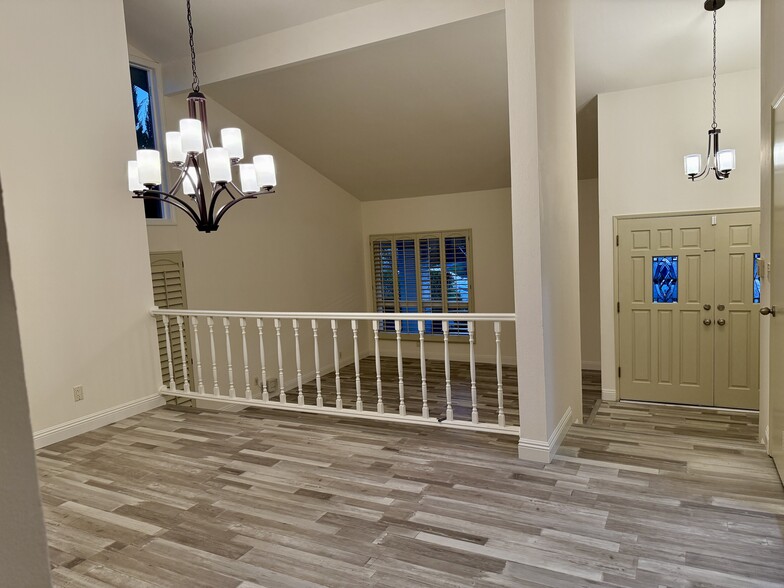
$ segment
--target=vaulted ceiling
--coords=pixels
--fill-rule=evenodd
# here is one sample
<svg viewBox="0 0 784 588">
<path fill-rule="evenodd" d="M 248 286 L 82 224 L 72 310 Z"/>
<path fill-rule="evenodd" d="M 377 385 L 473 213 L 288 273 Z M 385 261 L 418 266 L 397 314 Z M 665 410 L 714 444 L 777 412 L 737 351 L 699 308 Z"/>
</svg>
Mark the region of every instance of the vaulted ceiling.
<svg viewBox="0 0 784 588">
<path fill-rule="evenodd" d="M 509 185 L 508 111 L 504 14 L 501 10 L 283 67 L 204 85 L 205 92 L 352 194 L 364 200 L 488 189 Z M 712 18 L 699 0 L 574 0 L 576 89 L 581 177 L 596 177 L 596 94 L 710 75 Z M 194 22 L 200 52 L 318 19 L 372 4 L 363 0 L 224 0 L 220 3 L 194 0 Z M 188 51 L 183 1 L 125 0 L 129 42 L 156 60 L 166 62 L 182 58 Z M 719 73 L 726 73 L 759 67 L 759 0 L 729 0 L 719 14 Z"/>
</svg>

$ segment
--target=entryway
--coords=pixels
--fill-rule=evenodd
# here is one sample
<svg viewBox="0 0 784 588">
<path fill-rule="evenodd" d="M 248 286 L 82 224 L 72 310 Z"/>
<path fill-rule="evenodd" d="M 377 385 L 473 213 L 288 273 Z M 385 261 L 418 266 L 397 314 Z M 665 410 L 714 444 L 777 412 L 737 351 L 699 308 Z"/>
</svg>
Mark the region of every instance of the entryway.
<svg viewBox="0 0 784 588">
<path fill-rule="evenodd" d="M 734 211 L 729 212 L 617 219 L 617 262 L 616 285 L 619 352 L 618 381 L 621 399 L 735 408 L 757 409 L 759 405 L 759 211 Z"/>
</svg>

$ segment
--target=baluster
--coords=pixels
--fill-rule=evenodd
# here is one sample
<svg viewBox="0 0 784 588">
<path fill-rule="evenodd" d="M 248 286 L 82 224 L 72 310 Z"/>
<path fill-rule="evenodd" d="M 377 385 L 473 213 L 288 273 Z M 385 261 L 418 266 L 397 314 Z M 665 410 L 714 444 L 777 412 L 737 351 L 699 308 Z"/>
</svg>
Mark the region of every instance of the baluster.
<svg viewBox="0 0 784 588">
<path fill-rule="evenodd" d="M 236 391 L 234 385 L 232 361 L 230 341 L 230 319 L 224 316 L 223 321 L 225 332 L 228 370 L 229 386 L 229 397 L 234 398 L 236 395 Z"/>
<path fill-rule="evenodd" d="M 247 323 L 244 317 L 239 319 L 241 328 L 243 353 L 245 386 L 245 396 L 248 400 L 252 398 L 252 394 L 250 384 L 250 378 L 248 361 L 248 357 L 246 333 L 246 327 Z"/>
<path fill-rule="evenodd" d="M 355 365 L 355 375 L 356 393 L 357 397 L 356 402 L 356 411 L 363 411 L 363 404 L 361 396 L 360 365 L 359 359 L 358 338 L 358 324 L 356 320 L 352 320 L 351 325 L 353 333 L 354 361 Z"/>
<path fill-rule="evenodd" d="M 180 342 L 183 373 L 184 380 L 183 387 L 184 392 L 189 393 L 190 391 L 189 377 L 187 365 L 187 353 L 183 330 L 183 324 L 184 320 L 182 316 L 177 316 L 176 319 L 178 326 Z"/>
<path fill-rule="evenodd" d="M 446 421 L 453 421 L 453 415 L 450 373 L 449 340 L 449 321 L 444 320 L 442 323 L 442 328 L 444 340 L 445 376 L 445 380 L 446 400 L 447 404 L 446 411 Z"/>
<path fill-rule="evenodd" d="M 503 403 L 502 367 L 501 344 L 500 334 L 501 332 L 501 322 L 494 322 L 494 328 L 496 344 L 496 365 L 497 376 L 498 414 L 498 423 L 500 427 L 505 427 L 505 417 Z"/>
<path fill-rule="evenodd" d="M 384 407 L 382 397 L 382 388 L 381 369 L 379 345 L 379 320 L 372 320 L 372 326 L 374 333 L 375 364 L 376 372 L 377 402 L 377 414 L 384 414 Z"/>
<path fill-rule="evenodd" d="M 296 369 L 297 377 L 298 395 L 297 399 L 300 406 L 304 406 L 304 399 L 301 366 L 301 357 L 299 335 L 299 322 L 297 318 L 292 320 L 295 338 L 295 347 Z"/>
<path fill-rule="evenodd" d="M 315 373 L 316 381 L 316 392 L 317 390 L 316 404 L 319 408 L 323 407 L 323 401 L 321 384 L 320 363 L 318 340 L 318 321 L 314 319 L 311 322 L 313 332 L 314 342 Z"/>
<path fill-rule="evenodd" d="M 212 366 L 213 388 L 213 395 L 219 395 L 220 393 L 218 382 L 216 355 L 214 336 L 214 321 L 213 317 L 208 317 L 207 321 L 209 330 Z"/>
<path fill-rule="evenodd" d="M 340 367 L 338 342 L 337 333 L 337 320 L 331 320 L 331 326 L 333 333 L 333 348 L 335 371 L 336 397 L 336 409 L 342 409 L 341 386 L 339 369 Z"/>
<path fill-rule="evenodd" d="M 429 418 L 429 410 L 427 402 L 426 364 L 425 353 L 424 335 L 425 329 L 425 322 L 421 320 L 418 323 L 418 327 L 420 347 L 421 386 L 422 394 L 422 416 L 425 418 Z"/>
<path fill-rule="evenodd" d="M 479 422 L 477 406 L 476 372 L 475 357 L 475 351 L 474 347 L 475 341 L 475 323 L 469 320 L 468 325 L 469 339 L 470 361 L 471 391 L 472 412 L 471 417 L 472 423 L 476 424 Z"/>
<path fill-rule="evenodd" d="M 176 388 L 176 385 L 174 377 L 174 369 L 172 359 L 171 343 L 170 339 L 169 324 L 169 317 L 163 314 L 161 317 L 164 326 L 167 357 L 168 368 L 169 372 L 169 390 L 173 392 Z"/>
<path fill-rule="evenodd" d="M 401 327 L 402 323 L 401 320 L 395 320 L 396 341 L 397 349 L 397 361 L 399 380 L 398 379 L 399 391 L 399 413 L 402 417 L 406 415 L 406 409 L 404 396 L 405 390 L 403 376 L 403 366 L 401 340 Z"/>
<path fill-rule="evenodd" d="M 279 388 L 279 398 L 280 402 L 285 404 L 287 402 L 285 392 L 283 365 L 283 357 L 281 339 L 281 324 L 280 320 L 276 318 L 274 321 L 274 325 L 276 330 L 277 348 L 279 375 L 279 380 L 278 384 Z"/>
<path fill-rule="evenodd" d="M 259 338 L 262 386 L 262 401 L 267 402 L 269 401 L 269 394 L 267 384 L 266 361 L 263 337 L 263 319 L 257 317 L 257 326 Z"/>
<path fill-rule="evenodd" d="M 193 328 L 194 337 L 195 355 L 196 362 L 198 383 L 197 384 L 197 391 L 201 394 L 205 394 L 205 388 L 203 382 L 202 365 L 200 355 L 200 346 L 198 332 L 198 318 L 194 316 L 195 317 L 191 317 L 191 324 Z"/>
</svg>

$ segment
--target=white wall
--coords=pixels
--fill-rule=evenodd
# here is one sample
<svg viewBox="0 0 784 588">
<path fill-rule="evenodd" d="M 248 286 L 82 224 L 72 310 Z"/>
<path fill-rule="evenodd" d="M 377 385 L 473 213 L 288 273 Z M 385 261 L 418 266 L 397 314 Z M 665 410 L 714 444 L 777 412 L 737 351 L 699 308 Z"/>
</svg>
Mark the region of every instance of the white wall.
<svg viewBox="0 0 784 588">
<path fill-rule="evenodd" d="M 6 220 L 33 430 L 37 431 L 157 393 L 159 367 L 154 352 L 155 326 L 148 314 L 152 298 L 144 218 L 138 202 L 131 201 L 126 188 L 125 162 L 134 155 L 135 143 L 122 1 L 118 0 L 76 0 L 66 3 L 34 1 L 4 4 L 0 25 L 0 53 L 8 57 L 0 61 L 0 77 L 14 81 L 13 90 L 5 93 L 0 111 L 0 127 L 6 140 L 0 142 L 0 172 L 3 176 Z M 75 404 L 71 390 L 74 385 L 84 385 L 85 400 Z"/>
<path fill-rule="evenodd" d="M 176 225 L 149 225 L 148 230 L 150 251 L 183 251 L 189 308 L 197 309 L 308 312 L 363 312 L 365 308 L 365 281 L 359 201 L 207 96 L 210 127 L 214 138 L 218 138 L 221 127 L 238 127 L 242 130 L 245 150 L 248 157 L 261 153 L 272 153 L 276 160 L 278 184 L 276 193 L 238 204 L 223 219 L 217 233 L 200 233 L 184 214 L 176 214 Z M 164 98 L 166 128 L 175 128 L 177 120 L 188 115 L 184 94 Z M 309 377 L 314 371 L 312 333 L 309 323 L 302 325 L 303 372 Z M 326 322 L 320 328 L 322 370 L 332 365 Z M 354 356 L 348 323 L 342 325 L 341 347 L 344 362 Z M 266 341 L 270 377 L 277 372 L 272 330 L 268 328 Z M 284 325 L 284 359 L 293 357 L 294 340 L 291 324 Z M 296 382 L 293 360 L 286 367 L 285 379 L 290 387 Z M 258 357 L 257 337 L 250 337 L 250 357 Z M 239 331 L 236 326 L 232 349 L 240 350 Z M 218 345 L 219 358 L 224 354 L 223 347 Z M 261 376 L 257 367 L 251 377 Z"/>
<path fill-rule="evenodd" d="M 718 76 L 718 122 L 721 129 L 721 146 L 736 148 L 738 166 L 729 180 L 720 182 L 710 178 L 700 182 L 690 182 L 683 173 L 683 155 L 705 150 L 711 119 L 711 78 L 705 78 L 599 95 L 598 109 L 599 129 L 599 188 L 601 307 L 601 351 L 603 392 L 608 399 L 616 395 L 616 364 L 614 294 L 614 238 L 613 217 L 620 215 L 725 209 L 760 206 L 759 150 L 760 140 L 760 71 L 752 70 Z"/>
<path fill-rule="evenodd" d="M 598 179 L 589 179 L 578 181 L 579 217 L 579 268 L 581 340 L 582 368 L 597 370 L 601 367 L 600 306 L 599 229 Z"/>
<path fill-rule="evenodd" d="M 362 202 L 362 219 L 364 262 L 364 280 L 369 312 L 374 311 L 372 284 L 372 265 L 369 237 L 381 234 L 472 229 L 473 288 L 475 312 L 514 312 L 510 189 L 493 190 L 366 202 Z M 477 328 L 476 343 L 477 361 L 495 362 L 495 340 L 491 324 L 482 324 Z M 502 329 L 502 354 L 506 363 L 514 363 L 514 330 L 511 324 L 503 324 Z M 450 357 L 457 360 L 466 360 L 468 356 L 467 346 L 455 343 L 450 351 Z M 428 357 L 440 358 L 443 354 L 443 343 L 425 342 Z M 410 357 L 419 357 L 418 342 L 404 341 L 403 354 Z M 395 344 L 391 341 L 381 341 L 380 347 L 382 355 L 396 355 Z"/>
</svg>

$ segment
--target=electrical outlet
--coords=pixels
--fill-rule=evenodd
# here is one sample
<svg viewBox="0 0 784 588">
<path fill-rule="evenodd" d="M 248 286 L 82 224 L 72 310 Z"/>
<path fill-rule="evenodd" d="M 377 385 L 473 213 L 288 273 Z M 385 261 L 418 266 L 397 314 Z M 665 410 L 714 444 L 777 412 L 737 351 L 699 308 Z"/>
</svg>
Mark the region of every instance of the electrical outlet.
<svg viewBox="0 0 784 588">
<path fill-rule="evenodd" d="M 74 402 L 82 401 L 84 398 L 84 393 L 83 386 L 79 385 L 80 386 L 74 386 L 73 389 Z"/>
</svg>

